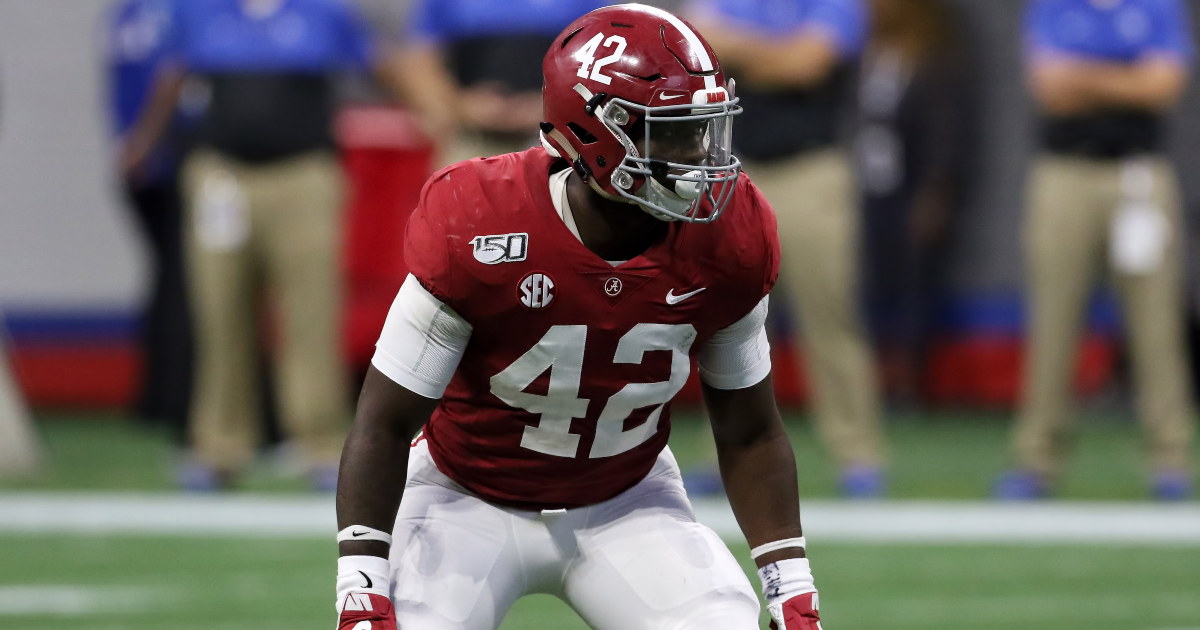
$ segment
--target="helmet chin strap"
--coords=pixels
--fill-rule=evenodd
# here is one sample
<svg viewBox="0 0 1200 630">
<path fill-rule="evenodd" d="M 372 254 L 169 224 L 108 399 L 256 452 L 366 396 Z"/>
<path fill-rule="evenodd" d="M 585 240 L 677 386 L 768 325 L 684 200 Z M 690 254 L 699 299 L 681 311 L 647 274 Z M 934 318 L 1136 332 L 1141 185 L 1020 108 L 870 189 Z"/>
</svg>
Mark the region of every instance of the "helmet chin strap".
<svg viewBox="0 0 1200 630">
<path fill-rule="evenodd" d="M 548 132 L 543 130 L 542 134 L 556 141 L 561 149 L 567 153 L 566 157 L 573 167 L 579 158 L 579 154 L 561 132 L 555 128 L 551 128 Z M 607 192 L 598 184 L 592 175 L 580 173 L 593 191 L 611 201 L 635 205 L 641 205 L 621 196 Z M 555 149 L 546 142 L 542 143 L 550 149 Z M 558 150 L 553 151 L 557 154 Z"/>
</svg>

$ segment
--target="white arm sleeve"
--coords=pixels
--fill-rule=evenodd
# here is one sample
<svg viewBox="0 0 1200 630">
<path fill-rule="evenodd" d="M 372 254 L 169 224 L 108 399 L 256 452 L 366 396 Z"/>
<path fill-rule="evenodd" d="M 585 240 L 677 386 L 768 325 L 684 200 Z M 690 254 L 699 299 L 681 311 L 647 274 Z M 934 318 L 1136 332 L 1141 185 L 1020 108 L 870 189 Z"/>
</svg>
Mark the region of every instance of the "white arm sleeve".
<svg viewBox="0 0 1200 630">
<path fill-rule="evenodd" d="M 717 389 L 729 390 L 746 388 L 761 382 L 771 371 L 770 350 L 765 328 L 765 324 L 768 307 L 768 297 L 764 297 L 754 309 L 740 320 L 714 334 L 698 355 L 699 372 L 701 380 L 706 384 Z"/>
<path fill-rule="evenodd" d="M 391 380 L 417 394 L 432 399 L 440 398 L 453 375 L 471 337 L 472 326 L 423 288 L 411 273 L 403 284 L 388 314 L 371 364 Z"/>
</svg>

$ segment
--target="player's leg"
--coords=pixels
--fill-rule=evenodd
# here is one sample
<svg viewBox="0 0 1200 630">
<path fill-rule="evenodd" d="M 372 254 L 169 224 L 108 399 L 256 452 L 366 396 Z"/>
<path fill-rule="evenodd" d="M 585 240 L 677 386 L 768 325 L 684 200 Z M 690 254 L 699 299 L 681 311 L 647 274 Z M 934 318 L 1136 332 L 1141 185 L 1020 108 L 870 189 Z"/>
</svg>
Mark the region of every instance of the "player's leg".
<svg viewBox="0 0 1200 630">
<path fill-rule="evenodd" d="M 1163 248 L 1161 261 L 1155 268 L 1144 273 L 1116 273 L 1116 284 L 1123 299 L 1130 343 L 1139 415 L 1148 432 L 1152 466 L 1167 484 L 1171 475 L 1184 480 L 1188 473 L 1190 444 L 1195 429 L 1189 393 L 1189 368 L 1184 356 L 1183 309 L 1183 224 L 1177 185 L 1172 168 L 1164 161 L 1158 161 L 1153 168 L 1153 204 L 1163 215 L 1170 227 Z"/>
<path fill-rule="evenodd" d="M 712 530 L 696 522 L 672 457 L 668 450 L 648 478 L 613 500 L 589 508 L 585 526 L 574 531 L 578 557 L 566 568 L 561 595 L 594 630 L 754 630 L 758 628 L 759 606 L 757 596 L 731 552 Z"/>
<path fill-rule="evenodd" d="M 336 466 L 349 422 L 344 376 L 339 348 L 339 315 L 341 304 L 339 252 L 342 232 L 341 213 L 344 187 L 338 164 L 331 155 L 310 154 L 273 166 L 262 180 L 263 210 L 261 214 L 269 281 L 278 294 L 281 337 L 277 380 L 281 417 L 288 437 L 300 447 L 312 469 L 317 487 L 332 490 L 336 483 Z"/>
<path fill-rule="evenodd" d="M 257 442 L 256 330 L 253 254 L 254 239 L 250 226 L 252 211 L 248 192 L 236 169 L 211 152 L 199 152 L 187 161 L 183 174 L 186 200 L 184 229 L 190 288 L 195 322 L 196 382 L 191 414 L 190 430 L 196 457 L 202 465 L 223 472 L 231 472 L 252 459 Z M 199 489 L 206 485 L 203 470 L 183 471 L 183 485 Z"/>
<path fill-rule="evenodd" d="M 1023 399 L 1014 432 L 1014 444 L 1019 467 L 1051 481 L 1058 474 L 1066 451 L 1074 441 L 1074 422 L 1069 411 L 1078 338 L 1083 322 L 1084 307 L 1091 292 L 1095 268 L 1099 264 L 1107 234 L 1107 209 L 1118 201 L 1115 174 L 1090 161 L 1067 158 L 1043 157 L 1035 165 L 1031 177 L 1024 234 L 1029 296 L 1029 328 Z"/>
<path fill-rule="evenodd" d="M 763 188 L 776 211 L 783 253 L 781 278 L 799 317 L 809 370 L 813 380 L 814 415 L 819 431 L 843 468 L 880 469 L 884 459 L 877 387 L 874 366 L 857 305 L 859 237 L 859 213 L 850 166 L 840 151 L 827 151 L 805 156 L 780 167 Z"/>
<path fill-rule="evenodd" d="M 410 451 L 409 477 L 398 515 L 390 559 L 392 574 L 392 597 L 400 630 L 492 630 L 498 627 L 514 602 L 528 591 L 530 581 L 519 540 L 524 525 L 508 511 L 489 504 L 467 493 L 437 470 L 428 454 L 427 445 L 421 443 Z"/>
</svg>

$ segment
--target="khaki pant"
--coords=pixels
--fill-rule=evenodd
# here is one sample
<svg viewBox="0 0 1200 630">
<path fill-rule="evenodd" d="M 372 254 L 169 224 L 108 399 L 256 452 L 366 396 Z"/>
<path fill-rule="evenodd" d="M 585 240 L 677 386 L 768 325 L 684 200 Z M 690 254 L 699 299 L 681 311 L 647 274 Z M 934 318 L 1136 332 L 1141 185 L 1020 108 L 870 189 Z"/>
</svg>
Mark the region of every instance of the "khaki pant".
<svg viewBox="0 0 1200 630">
<path fill-rule="evenodd" d="M 1075 424 L 1069 409 L 1074 362 L 1084 311 L 1098 271 L 1111 266 L 1108 262 L 1111 222 L 1123 199 L 1121 161 L 1045 156 L 1038 160 L 1032 172 L 1024 237 L 1029 278 L 1031 324 L 1023 403 L 1015 430 L 1014 443 L 1020 466 L 1054 479 L 1060 474 L 1063 458 L 1073 442 Z M 1138 413 L 1148 433 L 1152 464 L 1157 469 L 1186 469 L 1194 419 L 1188 384 L 1191 376 L 1183 354 L 1182 276 L 1183 232 L 1178 186 L 1171 166 L 1162 158 L 1146 162 L 1153 179 L 1145 192 L 1165 217 L 1168 230 L 1160 265 L 1144 273 L 1111 272 L 1123 305 L 1131 353 Z"/>
<path fill-rule="evenodd" d="M 340 168 L 334 157 L 319 152 L 261 166 L 238 163 L 211 152 L 199 152 L 186 162 L 183 173 L 186 202 L 185 236 L 196 324 L 197 377 L 191 424 L 195 455 L 200 461 L 222 470 L 233 470 L 251 459 L 259 440 L 256 315 L 264 292 L 278 306 L 277 397 L 283 428 L 312 464 L 327 465 L 337 462 L 348 425 L 343 369 L 339 353 L 339 251 L 343 189 Z"/>
<path fill-rule="evenodd" d="M 882 443 L 876 375 L 856 301 L 859 236 L 859 212 L 851 169 L 842 151 L 826 150 L 766 164 L 747 163 L 745 169 L 772 205 L 777 217 L 783 257 L 780 280 L 801 322 L 807 367 L 814 386 L 816 426 L 841 466 L 877 466 L 883 463 Z"/>
<path fill-rule="evenodd" d="M 9 373 L 7 356 L 3 332 L 0 330 L 0 478 L 12 475 L 25 475 L 35 473 L 44 458 L 41 443 L 25 405 L 20 391 Z"/>
</svg>

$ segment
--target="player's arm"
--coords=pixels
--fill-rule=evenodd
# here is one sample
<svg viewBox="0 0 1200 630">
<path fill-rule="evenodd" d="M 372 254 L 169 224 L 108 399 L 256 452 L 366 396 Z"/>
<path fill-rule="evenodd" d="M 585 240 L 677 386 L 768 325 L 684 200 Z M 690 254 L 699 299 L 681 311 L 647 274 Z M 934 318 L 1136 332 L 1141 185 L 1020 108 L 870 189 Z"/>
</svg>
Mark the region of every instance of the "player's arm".
<svg viewBox="0 0 1200 630">
<path fill-rule="evenodd" d="M 1068 115 L 1106 107 L 1133 107 L 1155 111 L 1162 111 L 1174 106 L 1182 95 L 1188 76 L 1187 66 L 1174 56 L 1151 55 L 1132 64 L 1099 62 L 1060 56 L 1047 57 L 1035 60 L 1029 69 L 1029 87 L 1040 106 L 1048 113 Z"/>
<path fill-rule="evenodd" d="M 702 385 L 716 444 L 721 474 L 735 515 L 751 547 L 756 547 L 780 540 L 802 537 L 800 520 L 796 465 L 792 448 L 775 403 L 772 383 L 769 376 L 756 384 L 742 389 L 724 390 Z M 806 557 L 802 546 L 769 552 L 756 558 L 757 566 L 762 567 L 777 560 Z"/>
<path fill-rule="evenodd" d="M 372 365 L 368 370 L 359 398 L 354 424 L 344 445 L 340 467 L 336 502 L 339 531 L 357 525 L 385 532 L 392 532 L 405 481 L 410 442 L 436 408 L 438 401 L 417 394 L 391 380 Z M 384 558 L 388 556 L 388 545 L 378 540 L 352 540 L 339 541 L 340 555 L 369 555 Z"/>
<path fill-rule="evenodd" d="M 418 114 L 422 130 L 439 144 L 447 142 L 457 131 L 459 124 L 459 109 L 460 97 L 458 84 L 447 68 L 443 52 L 434 44 L 418 43 L 396 50 L 388 57 L 380 71 L 389 76 L 387 82 Z"/>
<path fill-rule="evenodd" d="M 389 556 L 391 537 L 405 482 L 411 440 L 433 413 L 462 356 L 471 335 L 471 326 L 426 290 L 411 274 L 406 280 L 390 310 L 359 399 L 355 422 L 343 448 L 336 501 L 339 553 L 337 587 L 337 605 L 340 629 L 348 630 L 367 620 L 377 630 L 395 630 L 395 621 L 390 599 L 390 575 Z"/>
<path fill-rule="evenodd" d="M 819 630 L 816 591 L 806 555 L 800 519 L 796 466 L 793 451 L 776 405 L 770 374 L 769 346 L 764 328 L 767 306 L 767 299 L 741 320 L 714 335 L 699 356 L 702 389 L 713 430 L 721 474 L 735 516 L 752 549 L 772 619 L 772 627 L 781 630 Z"/>
<path fill-rule="evenodd" d="M 838 64 L 839 56 L 835 41 L 823 31 L 807 30 L 785 38 L 768 38 L 730 26 L 711 16 L 701 15 L 692 18 L 725 66 L 736 69 L 738 78 L 760 87 L 805 88 L 820 84 Z"/>
<path fill-rule="evenodd" d="M 182 67 L 172 63 L 163 63 L 155 76 L 152 92 L 145 107 L 122 141 L 120 158 L 122 174 L 128 178 L 135 176 L 157 144 L 161 141 L 172 119 L 185 79 L 185 73 Z"/>
</svg>

